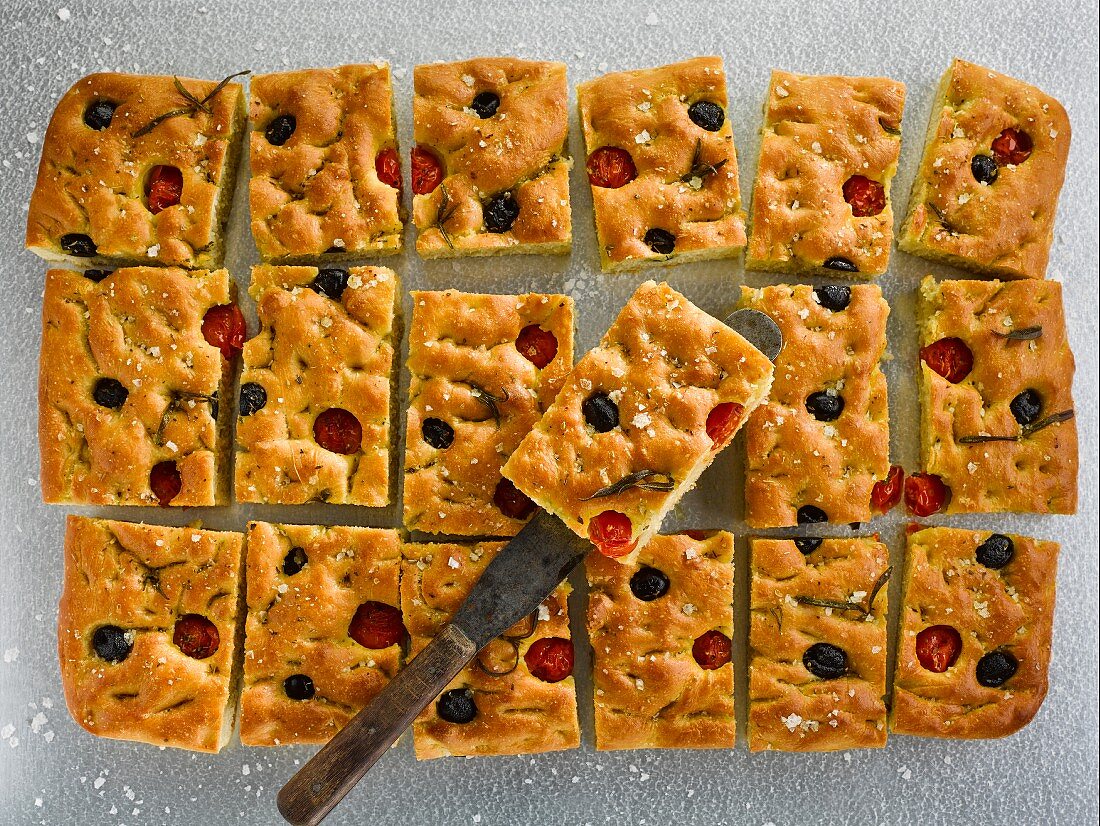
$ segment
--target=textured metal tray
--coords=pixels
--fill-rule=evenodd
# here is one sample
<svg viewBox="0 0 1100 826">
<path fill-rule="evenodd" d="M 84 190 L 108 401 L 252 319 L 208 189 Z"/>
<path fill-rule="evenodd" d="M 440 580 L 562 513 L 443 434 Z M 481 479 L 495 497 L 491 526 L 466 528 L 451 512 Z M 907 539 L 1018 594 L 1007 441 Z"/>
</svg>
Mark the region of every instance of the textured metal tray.
<svg viewBox="0 0 1100 826">
<path fill-rule="evenodd" d="M 303 747 L 261 750 L 234 745 L 215 757 L 92 738 L 64 710 L 54 644 L 64 509 L 41 505 L 37 484 L 36 367 L 44 263 L 22 249 L 25 215 L 45 126 L 58 96 L 86 72 L 107 69 L 219 78 L 245 66 L 257 71 L 383 59 L 393 63 L 401 146 L 411 146 L 411 67 L 417 63 L 485 54 L 508 54 L 566 61 L 572 85 L 604 71 L 656 65 L 699 54 L 724 56 L 745 196 L 755 171 L 761 106 L 771 66 L 816 73 L 887 74 L 909 84 L 896 197 L 903 204 L 914 172 L 936 79 L 956 54 L 1034 82 L 1065 102 L 1076 130 L 1051 259 L 1051 275 L 1064 279 L 1070 334 L 1078 361 L 1076 391 L 1082 460 L 1080 516 L 958 518 L 952 524 L 1016 530 L 1063 542 L 1049 697 L 1032 725 L 1006 741 L 969 743 L 894 737 L 883 751 L 825 755 L 671 751 L 597 754 L 591 744 L 591 687 L 582 675 L 578 692 L 586 743 L 579 751 L 529 757 L 415 762 L 407 739 L 382 761 L 331 818 L 333 823 L 773 823 L 1095 823 L 1097 815 L 1097 262 L 1097 16 L 1095 3 L 924 2 L 907 11 L 879 2 L 666 3 L 656 0 L 509 4 L 447 2 L 315 0 L 291 6 L 258 1 L 110 2 L 4 0 L 0 12 L 0 250 L 4 296 L 0 309 L 0 382 L 5 400 L 0 450 L 0 823 L 273 823 L 275 791 L 313 751 Z M 653 273 L 611 277 L 599 274 L 587 187 L 580 168 L 573 172 L 575 247 L 571 258 L 525 257 L 426 264 L 412 254 L 389 260 L 409 288 L 455 288 L 495 292 L 566 290 L 578 299 L 578 352 L 593 344 L 638 282 Z M 889 381 L 893 460 L 912 468 L 917 460 L 914 292 L 922 274 L 953 272 L 897 252 L 882 283 L 891 304 Z M 248 516 L 306 522 L 395 525 L 398 511 L 316 506 L 177 510 L 118 509 L 121 518 L 239 528 Z M 666 525 L 741 529 L 738 447 L 721 457 Z M 655 271 L 712 313 L 727 308 L 746 276 L 740 264 L 718 263 Z M 245 191 L 237 191 L 228 266 L 242 284 L 256 255 L 247 234 Z M 746 624 L 746 546 L 739 533 L 737 623 Z M 874 523 L 899 559 L 901 514 Z M 736 686 L 743 731 L 745 677 Z M 572 152 L 582 156 L 580 132 L 573 123 Z M 739 634 L 737 667 L 744 674 L 743 634 Z M 588 657 L 582 644 L 576 671 L 584 675 Z"/>
</svg>

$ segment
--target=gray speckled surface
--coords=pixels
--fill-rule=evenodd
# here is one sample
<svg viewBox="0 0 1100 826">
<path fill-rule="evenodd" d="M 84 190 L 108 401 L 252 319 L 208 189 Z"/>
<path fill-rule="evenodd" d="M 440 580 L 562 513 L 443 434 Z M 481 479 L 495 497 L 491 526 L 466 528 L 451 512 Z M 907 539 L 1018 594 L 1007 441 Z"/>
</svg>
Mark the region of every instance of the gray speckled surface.
<svg viewBox="0 0 1100 826">
<path fill-rule="evenodd" d="M 803 71 L 891 75 L 909 84 L 897 197 L 906 200 L 936 80 L 954 54 L 1034 82 L 1066 103 L 1075 133 L 1050 268 L 1065 283 L 1070 332 L 1079 366 L 1075 390 L 1082 457 L 1080 516 L 1072 517 L 965 518 L 952 524 L 1007 528 L 1063 542 L 1050 693 L 1034 724 L 1005 742 L 967 743 L 894 738 L 884 751 L 831 755 L 662 752 L 595 754 L 590 744 L 590 689 L 582 678 L 580 697 L 587 744 L 579 751 L 543 756 L 415 764 L 407 741 L 386 757 L 332 818 L 332 823 L 749 823 L 1085 823 L 1097 818 L 1097 211 L 1097 3 L 925 2 L 907 11 L 879 2 L 720 4 L 574 0 L 496 8 L 485 2 L 255 2 L 33 2 L 5 0 L 0 11 L 0 256 L 4 295 L 0 313 L 0 384 L 5 390 L 0 469 L 0 823 L 272 823 L 275 791 L 312 750 L 230 748 L 215 758 L 91 738 L 69 720 L 61 696 L 54 637 L 64 510 L 41 505 L 37 485 L 35 358 L 44 263 L 22 249 L 26 205 L 34 179 L 41 137 L 56 99 L 83 73 L 104 69 L 219 77 L 245 66 L 259 71 L 383 58 L 394 64 L 402 146 L 411 145 L 411 67 L 418 62 L 496 53 L 564 60 L 573 84 L 605 71 L 654 65 L 705 52 L 725 57 L 745 195 L 755 169 L 760 106 L 772 65 Z M 567 289 L 579 300 L 579 351 L 591 346 L 642 276 L 599 276 L 587 186 L 574 172 L 575 251 L 570 259 L 525 258 L 426 265 L 411 254 L 392 261 L 408 286 L 488 290 Z M 923 272 L 951 272 L 897 253 L 883 284 L 892 305 L 890 381 L 893 460 L 913 468 L 917 458 L 913 292 Z M 739 527 L 738 458 L 729 450 L 672 518 L 677 526 Z M 745 276 L 739 264 L 682 267 L 662 273 L 703 307 L 720 312 Z M 247 514 L 296 521 L 392 523 L 395 510 L 252 508 Z M 183 523 L 199 517 L 214 528 L 241 527 L 244 507 L 196 512 L 130 511 L 123 516 Z M 238 195 L 228 265 L 243 280 L 255 254 L 246 233 L 244 189 Z M 876 523 L 898 559 L 900 513 Z M 738 621 L 745 625 L 744 541 L 738 544 Z"/>
</svg>

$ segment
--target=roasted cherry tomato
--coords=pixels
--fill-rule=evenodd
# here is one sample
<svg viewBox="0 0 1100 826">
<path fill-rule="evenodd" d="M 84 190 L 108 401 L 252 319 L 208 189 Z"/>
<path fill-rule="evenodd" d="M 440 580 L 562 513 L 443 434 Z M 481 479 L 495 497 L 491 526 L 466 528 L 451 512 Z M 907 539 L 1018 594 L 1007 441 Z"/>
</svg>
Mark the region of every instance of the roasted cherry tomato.
<svg viewBox="0 0 1100 826">
<path fill-rule="evenodd" d="M 375 167 L 377 176 L 381 182 L 395 189 L 401 190 L 401 171 L 399 155 L 396 149 L 391 147 L 383 150 L 378 153 L 375 160 Z"/>
<path fill-rule="evenodd" d="M 186 614 L 178 619 L 175 625 L 173 635 L 173 643 L 187 656 L 197 659 L 204 659 L 210 657 L 218 650 L 220 643 L 220 636 L 216 625 L 206 617 L 198 614 Z"/>
<path fill-rule="evenodd" d="M 971 371 L 973 367 L 973 353 L 965 342 L 957 338 L 951 337 L 938 340 L 920 349 L 920 359 L 935 372 L 952 383 L 957 383 L 965 378 Z"/>
<path fill-rule="evenodd" d="M 728 402 L 719 404 L 712 409 L 708 415 L 706 423 L 706 432 L 711 439 L 715 448 L 723 446 L 736 431 L 739 426 L 744 413 L 744 406 L 738 403 Z"/>
<path fill-rule="evenodd" d="M 1025 132 L 1011 127 L 1003 130 L 997 138 L 993 140 L 991 147 L 995 159 L 998 165 L 1019 165 L 1029 158 L 1033 148 L 1032 138 Z"/>
<path fill-rule="evenodd" d="M 905 474 L 901 466 L 891 466 L 886 478 L 875 483 L 872 490 L 871 499 L 871 506 L 875 511 L 885 514 L 901 501 Z"/>
<path fill-rule="evenodd" d="M 169 460 L 156 463 L 151 470 L 149 482 L 152 491 L 161 506 L 166 507 L 182 491 L 182 476 L 175 462 Z"/>
<path fill-rule="evenodd" d="M 934 625 L 926 628 L 917 634 L 916 645 L 916 652 L 919 662 L 925 669 L 937 673 L 942 673 L 946 671 L 956 662 L 962 647 L 962 641 L 959 632 L 947 625 Z"/>
<path fill-rule="evenodd" d="M 156 214 L 165 209 L 180 203 L 183 187 L 183 179 L 181 171 L 176 166 L 159 165 L 152 168 L 146 180 L 145 191 L 147 206 L 151 213 Z"/>
<path fill-rule="evenodd" d="M 616 147 L 604 146 L 597 149 L 590 154 L 586 162 L 586 169 L 590 183 L 594 186 L 604 188 L 619 188 L 634 180 L 637 176 L 637 170 L 630 154 L 626 150 Z"/>
<path fill-rule="evenodd" d="M 416 146 L 411 150 L 411 166 L 412 188 L 414 194 L 419 195 L 429 194 L 437 188 L 444 178 L 442 165 L 434 153 L 424 147 Z"/>
<path fill-rule="evenodd" d="M 627 555 L 636 547 L 637 543 L 632 537 L 632 525 L 628 516 L 616 511 L 607 510 L 594 517 L 590 522 L 588 528 L 588 536 L 599 552 L 611 558 L 615 558 Z"/>
<path fill-rule="evenodd" d="M 922 473 L 917 473 L 909 476 L 904 483 L 904 496 L 909 513 L 919 517 L 927 517 L 940 511 L 948 501 L 950 491 L 938 475 Z"/>
<path fill-rule="evenodd" d="M 521 331 L 516 340 L 515 346 L 520 353 L 537 367 L 541 369 L 550 364 L 557 355 L 558 347 L 557 339 L 553 333 L 543 329 L 535 324 L 525 326 Z"/>
<path fill-rule="evenodd" d="M 861 175 L 854 175 L 845 182 L 842 189 L 845 201 L 850 204 L 854 217 L 866 217 L 880 214 L 886 208 L 886 199 L 885 190 L 882 184 Z"/>
<path fill-rule="evenodd" d="M 695 660 L 704 670 L 712 670 L 720 668 L 731 660 L 731 640 L 724 634 L 716 630 L 710 630 L 698 637 L 693 644 L 692 653 Z"/>
<path fill-rule="evenodd" d="M 574 649 L 571 640 L 557 637 L 550 637 L 537 640 L 531 644 L 524 656 L 525 664 L 532 675 L 545 682 L 554 683 L 562 680 L 571 675 L 574 664 Z"/>
<path fill-rule="evenodd" d="M 231 360 L 235 354 L 242 350 L 245 338 L 246 328 L 243 314 L 237 304 L 212 306 L 206 313 L 201 326 L 202 333 L 206 341 L 219 349 L 226 360 Z"/>
<path fill-rule="evenodd" d="M 348 635 L 359 644 L 369 649 L 383 649 L 396 644 L 402 644 L 409 636 L 403 622 L 401 612 L 396 607 L 377 601 L 367 601 L 360 605 L 353 617 L 348 629 Z"/>
<path fill-rule="evenodd" d="M 511 519 L 523 520 L 529 517 L 535 510 L 537 506 L 532 500 L 519 490 L 515 486 L 511 481 L 505 478 L 501 478 L 496 487 L 493 498 L 494 503 L 503 514 Z"/>
<path fill-rule="evenodd" d="M 332 452 L 347 455 L 359 452 L 362 441 L 362 426 L 353 414 L 343 408 L 329 408 L 320 414 L 315 420 L 313 429 L 315 441 L 323 448 Z"/>
</svg>

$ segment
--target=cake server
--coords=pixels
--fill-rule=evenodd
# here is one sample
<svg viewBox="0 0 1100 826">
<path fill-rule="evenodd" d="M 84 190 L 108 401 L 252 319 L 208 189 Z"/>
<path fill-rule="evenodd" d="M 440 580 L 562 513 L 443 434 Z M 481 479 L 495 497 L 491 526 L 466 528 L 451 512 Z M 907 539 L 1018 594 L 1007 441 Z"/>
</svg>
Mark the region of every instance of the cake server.
<svg viewBox="0 0 1100 826">
<path fill-rule="evenodd" d="M 590 541 L 576 534 L 556 517 L 541 510 L 493 559 L 451 621 L 407 666 L 400 670 L 372 702 L 362 710 L 303 766 L 278 793 L 277 802 L 282 817 L 296 826 L 313 826 L 319 824 L 421 713 L 469 663 L 483 647 L 520 620 L 531 614 L 592 548 Z M 757 310 L 739 309 L 724 320 L 773 362 L 783 347 L 781 330 L 769 316 Z"/>
</svg>

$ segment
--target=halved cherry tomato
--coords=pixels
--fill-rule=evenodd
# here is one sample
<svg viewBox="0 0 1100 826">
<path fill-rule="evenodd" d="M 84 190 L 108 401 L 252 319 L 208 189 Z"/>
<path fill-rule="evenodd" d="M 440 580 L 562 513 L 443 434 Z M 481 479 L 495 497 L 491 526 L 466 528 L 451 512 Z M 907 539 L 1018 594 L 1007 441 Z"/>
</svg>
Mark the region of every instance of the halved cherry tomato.
<svg viewBox="0 0 1100 826">
<path fill-rule="evenodd" d="M 1003 130 L 997 138 L 993 140 L 991 147 L 994 158 L 999 166 L 1016 165 L 1024 162 L 1029 158 L 1033 148 L 1033 142 L 1027 132 L 1010 127 Z"/>
<path fill-rule="evenodd" d="M 925 669 L 937 673 L 943 673 L 955 663 L 961 651 L 962 641 L 959 632 L 950 626 L 946 625 L 936 625 L 925 628 L 917 635 L 916 644 L 916 652 L 919 662 Z"/>
<path fill-rule="evenodd" d="M 919 517 L 927 517 L 940 511 L 946 503 L 950 495 L 950 491 L 938 475 L 922 473 L 916 473 L 909 476 L 904 483 L 904 496 L 909 513 Z"/>
<path fill-rule="evenodd" d="M 376 173 L 380 181 L 393 188 L 401 190 L 401 171 L 399 154 L 395 148 L 390 147 L 382 150 L 377 155 L 375 161 Z"/>
<path fill-rule="evenodd" d="M 605 188 L 620 188 L 638 177 L 636 167 L 629 152 L 621 148 L 609 146 L 603 146 L 593 151 L 589 156 L 586 162 L 586 168 L 589 180 L 593 186 Z"/>
<path fill-rule="evenodd" d="M 442 165 L 434 153 L 424 147 L 416 146 L 411 150 L 411 166 L 412 188 L 414 194 L 419 195 L 429 194 L 437 188 L 444 178 Z"/>
<path fill-rule="evenodd" d="M 202 333 L 206 341 L 219 349 L 226 360 L 231 360 L 243 347 L 246 331 L 245 319 L 237 303 L 211 307 L 206 313 L 201 326 Z"/>
<path fill-rule="evenodd" d="M 494 503 L 503 514 L 510 518 L 520 520 L 528 518 L 535 510 L 537 506 L 532 500 L 519 490 L 515 486 L 511 481 L 505 478 L 501 478 L 496 487 L 493 498 Z"/>
<path fill-rule="evenodd" d="M 732 649 L 731 640 L 724 634 L 716 630 L 710 630 L 698 637 L 694 642 L 692 649 L 693 656 L 697 663 L 705 670 L 715 670 L 730 662 Z"/>
<path fill-rule="evenodd" d="M 371 649 L 383 649 L 393 645 L 403 643 L 408 636 L 399 608 L 377 601 L 368 601 L 361 604 L 354 614 L 348 629 L 348 635 L 363 647 Z"/>
<path fill-rule="evenodd" d="M 588 525 L 588 536 L 599 552 L 611 558 L 615 558 L 627 555 L 636 547 L 637 542 L 632 539 L 632 533 L 633 529 L 629 517 L 617 511 L 607 510 L 594 517 Z"/>
<path fill-rule="evenodd" d="M 556 357 L 558 349 L 558 343 L 554 334 L 541 328 L 536 324 L 524 326 L 516 340 L 515 346 L 520 353 L 540 369 L 544 368 Z"/>
<path fill-rule="evenodd" d="M 886 478 L 875 483 L 872 490 L 871 499 L 871 507 L 879 513 L 886 513 L 899 503 L 902 497 L 904 479 L 905 475 L 902 466 L 891 466 Z"/>
<path fill-rule="evenodd" d="M 706 431 L 716 449 L 722 446 L 731 438 L 738 428 L 744 413 L 744 406 L 738 403 L 728 402 L 719 404 L 712 409 L 708 415 L 706 423 Z"/>
<path fill-rule="evenodd" d="M 530 646 L 524 656 L 524 660 L 531 674 L 542 681 L 551 683 L 560 681 L 571 675 L 574 665 L 574 649 L 571 640 L 558 637 L 549 637 L 537 640 Z"/>
<path fill-rule="evenodd" d="M 315 441 L 323 448 L 332 452 L 347 455 L 359 452 L 362 441 L 362 426 L 353 414 L 343 408 L 328 408 L 315 419 L 313 430 Z"/>
<path fill-rule="evenodd" d="M 152 168 L 146 180 L 145 191 L 147 206 L 151 213 L 156 214 L 169 207 L 179 204 L 182 196 L 183 184 L 182 172 L 177 167 L 168 165 L 159 165 Z"/>
<path fill-rule="evenodd" d="M 952 383 L 957 383 L 965 378 L 971 371 L 973 367 L 973 354 L 968 345 L 960 339 L 953 337 L 941 339 L 926 346 L 920 350 L 920 359 L 935 372 Z"/>
<path fill-rule="evenodd" d="M 850 203 L 854 217 L 865 217 L 877 215 L 885 209 L 886 203 L 885 189 L 882 184 L 861 175 L 854 175 L 845 182 L 842 189 L 845 201 Z"/>
<path fill-rule="evenodd" d="M 175 461 L 168 460 L 157 463 L 151 469 L 149 482 L 151 490 L 158 500 L 160 506 L 167 507 L 170 503 L 182 490 L 182 477 Z"/>
<path fill-rule="evenodd" d="M 218 650 L 220 643 L 220 636 L 216 625 L 207 618 L 201 615 L 192 613 L 180 617 L 175 624 L 173 635 L 173 642 L 185 655 L 197 659 L 204 659 L 210 657 Z"/>
</svg>

